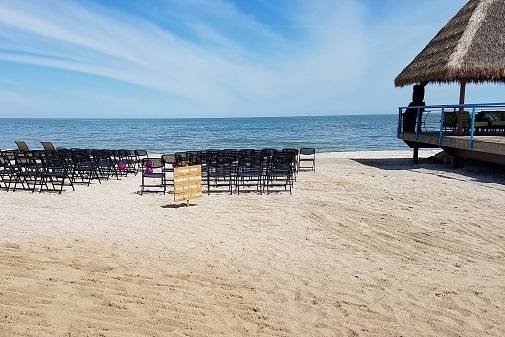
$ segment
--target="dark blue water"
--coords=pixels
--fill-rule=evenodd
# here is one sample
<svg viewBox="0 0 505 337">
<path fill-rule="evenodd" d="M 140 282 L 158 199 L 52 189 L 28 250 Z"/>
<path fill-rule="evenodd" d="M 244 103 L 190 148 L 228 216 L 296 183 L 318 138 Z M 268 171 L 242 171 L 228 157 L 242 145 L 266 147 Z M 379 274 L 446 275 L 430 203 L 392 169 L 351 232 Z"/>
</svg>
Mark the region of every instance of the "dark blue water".
<svg viewBox="0 0 505 337">
<path fill-rule="evenodd" d="M 33 149 L 41 148 L 39 141 L 49 140 L 57 147 L 145 149 L 158 153 L 182 150 L 218 148 L 286 148 L 315 147 L 319 152 L 340 151 L 406 149 L 405 144 L 395 138 L 397 121 L 397 115 L 362 115 L 354 116 L 288 117 L 256 118 L 192 119 L 0 119 L 0 148 L 15 148 L 14 140 L 24 140 Z"/>
</svg>

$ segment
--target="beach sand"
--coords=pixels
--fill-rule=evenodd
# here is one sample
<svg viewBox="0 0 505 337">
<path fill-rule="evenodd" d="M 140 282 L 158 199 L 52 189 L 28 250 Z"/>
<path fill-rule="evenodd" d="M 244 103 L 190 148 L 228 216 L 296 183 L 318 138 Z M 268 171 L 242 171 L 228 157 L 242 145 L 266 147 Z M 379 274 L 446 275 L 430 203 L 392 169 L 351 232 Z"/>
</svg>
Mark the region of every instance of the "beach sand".
<svg viewBox="0 0 505 337">
<path fill-rule="evenodd" d="M 77 188 L 60 195 L 0 191 L 0 336 L 117 336 L 417 336 L 505 336 L 505 180 L 491 169 L 473 168 L 454 170 L 447 166 L 429 163 L 411 165 L 409 152 L 358 152 L 318 154 L 317 172 L 304 172 L 299 175 L 292 196 L 287 193 L 270 194 L 206 195 L 193 206 L 176 208 L 170 206 L 171 197 L 159 194 L 137 195 L 140 175 Z"/>
</svg>

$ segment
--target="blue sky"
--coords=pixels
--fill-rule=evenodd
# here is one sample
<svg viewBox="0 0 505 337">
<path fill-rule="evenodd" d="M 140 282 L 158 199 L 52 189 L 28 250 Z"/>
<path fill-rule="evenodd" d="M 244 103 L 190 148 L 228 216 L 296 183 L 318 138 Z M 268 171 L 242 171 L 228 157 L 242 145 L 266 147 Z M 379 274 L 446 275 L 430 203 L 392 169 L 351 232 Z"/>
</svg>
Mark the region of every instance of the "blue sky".
<svg viewBox="0 0 505 337">
<path fill-rule="evenodd" d="M 466 1 L 462 0 L 411 0 L 407 1 L 387 0 L 312 1 L 298 0 L 152 0 L 92 1 L 0 0 L 0 117 L 192 117 L 271 116 L 394 113 L 396 106 L 409 103 L 411 88 L 395 89 L 392 80 Z M 503 86 L 488 85 L 468 87 L 468 101 L 503 101 Z M 459 95 L 457 86 L 434 86 L 427 88 L 427 103 L 454 103 Z"/>
</svg>

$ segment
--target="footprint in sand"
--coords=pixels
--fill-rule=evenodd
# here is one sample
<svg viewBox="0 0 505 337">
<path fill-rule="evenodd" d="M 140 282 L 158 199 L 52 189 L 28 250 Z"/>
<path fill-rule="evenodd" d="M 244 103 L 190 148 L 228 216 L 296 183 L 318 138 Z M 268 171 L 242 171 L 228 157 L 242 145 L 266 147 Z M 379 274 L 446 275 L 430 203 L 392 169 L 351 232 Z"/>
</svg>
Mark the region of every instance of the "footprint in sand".
<svg viewBox="0 0 505 337">
<path fill-rule="evenodd" d="M 18 250 L 20 249 L 20 245 L 16 243 L 9 242 L 5 242 L 3 246 L 6 248 L 10 249 L 14 249 Z"/>
</svg>

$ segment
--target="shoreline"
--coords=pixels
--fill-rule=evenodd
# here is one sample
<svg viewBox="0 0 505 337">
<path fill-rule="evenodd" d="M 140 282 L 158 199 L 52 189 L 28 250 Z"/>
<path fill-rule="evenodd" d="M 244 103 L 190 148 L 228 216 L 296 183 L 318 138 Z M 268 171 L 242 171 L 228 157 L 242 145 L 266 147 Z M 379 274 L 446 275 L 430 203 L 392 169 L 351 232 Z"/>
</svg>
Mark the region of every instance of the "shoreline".
<svg viewBox="0 0 505 337">
<path fill-rule="evenodd" d="M 383 156 L 395 158 L 408 156 L 412 157 L 412 149 L 407 149 L 403 150 L 377 150 L 355 151 L 338 151 L 320 152 L 316 152 L 316 156 L 320 156 L 322 158 L 339 158 L 346 159 L 344 158 L 352 159 L 362 157 L 367 157 L 378 158 L 381 156 Z M 420 157 L 428 157 L 444 150 L 440 149 L 420 149 L 419 152 Z"/>
<path fill-rule="evenodd" d="M 379 158 L 383 156 L 394 158 L 401 158 L 412 157 L 412 149 L 400 150 L 368 150 L 364 151 L 360 150 L 356 151 L 338 151 L 318 152 L 316 147 L 316 158 L 325 159 L 354 159 L 362 157 L 371 158 Z M 419 152 L 420 158 L 426 158 L 444 150 L 441 149 L 420 149 Z M 160 156 L 167 153 L 169 154 L 172 152 L 165 152 L 161 153 L 157 151 L 149 152 L 149 156 Z"/>
</svg>

